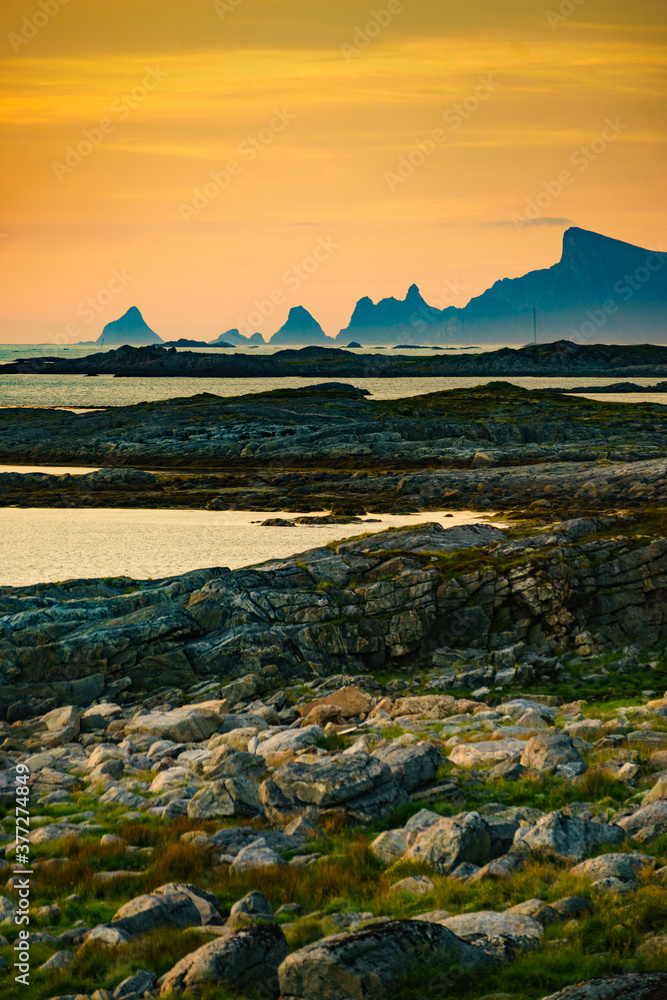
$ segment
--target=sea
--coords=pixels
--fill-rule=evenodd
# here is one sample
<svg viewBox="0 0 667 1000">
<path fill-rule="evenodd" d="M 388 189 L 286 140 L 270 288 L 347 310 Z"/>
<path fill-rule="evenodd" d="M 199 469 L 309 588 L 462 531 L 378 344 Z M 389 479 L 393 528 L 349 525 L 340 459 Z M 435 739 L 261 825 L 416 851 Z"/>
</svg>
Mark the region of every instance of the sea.
<svg viewBox="0 0 667 1000">
<path fill-rule="evenodd" d="M 354 534 L 427 520 L 449 526 L 492 518 L 455 510 L 416 515 L 385 515 L 362 524 L 279 527 L 261 526 L 261 522 L 276 512 L 28 508 L 0 507 L 0 586 L 24 586 L 36 583 L 108 576 L 125 576 L 138 579 L 156 579 L 203 567 L 224 566 L 232 569 L 290 555 Z M 295 388 L 331 381 L 323 378 L 117 378 L 110 376 L 0 375 L 0 407 L 47 407 L 72 409 L 78 412 L 209 392 L 226 397 L 289 387 Z M 488 383 L 496 378 L 401 377 L 344 379 L 378 399 L 400 398 Z M 0 344 L 0 363 L 28 357 L 82 357 L 99 348 Z M 531 389 L 587 385 L 604 386 L 620 381 L 616 378 L 533 378 L 504 376 L 504 380 Z M 659 407 L 667 405 L 667 394 L 641 393 L 590 395 L 601 402 L 648 402 Z M 71 468 L 27 465 L 0 467 L 0 471 L 42 471 L 56 474 L 89 472 L 91 467 Z M 632 378 L 635 383 L 648 387 L 662 379 Z M 427 349 L 404 353 L 425 355 L 439 353 Z M 271 354 L 278 349 L 267 347 L 253 353 Z M 360 349 L 354 353 L 374 353 L 373 349 Z"/>
</svg>

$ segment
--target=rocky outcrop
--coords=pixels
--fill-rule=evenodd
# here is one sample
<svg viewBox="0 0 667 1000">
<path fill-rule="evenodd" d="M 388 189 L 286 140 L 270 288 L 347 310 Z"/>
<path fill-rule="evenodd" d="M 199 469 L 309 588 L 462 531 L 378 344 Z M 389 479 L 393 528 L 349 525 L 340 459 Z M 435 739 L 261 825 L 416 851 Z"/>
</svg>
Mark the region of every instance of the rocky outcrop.
<svg viewBox="0 0 667 1000">
<path fill-rule="evenodd" d="M 279 970 L 280 987 L 282 1000 L 348 1000 L 353 997 L 363 1000 L 375 1000 L 379 997 L 390 998 L 410 983 L 414 971 L 426 967 L 435 975 L 453 965 L 469 969 L 483 968 L 491 962 L 483 951 L 464 942 L 445 927 L 429 922 L 415 921 L 390 921 L 371 926 L 352 934 L 334 935 L 294 952 L 284 961 Z"/>
<path fill-rule="evenodd" d="M 553 678 L 552 652 L 569 648 L 586 655 L 634 637 L 645 643 L 659 643 L 667 633 L 667 539 L 645 535 L 631 524 L 610 520 L 566 522 L 529 536 L 514 536 L 484 524 L 445 530 L 436 524 L 375 534 L 242 570 L 213 569 L 159 581 L 138 582 L 125 593 L 130 581 L 71 581 L 66 584 L 0 590 L 0 708 L 11 721 L 65 704 L 86 706 L 102 695 L 111 700 L 121 691 L 146 691 L 158 685 L 190 686 L 197 681 L 227 681 L 254 672 L 268 688 L 284 679 L 405 665 L 431 657 L 442 670 L 444 687 L 517 686 L 540 675 Z M 128 731 L 178 739 L 202 726 L 212 733 L 221 720 L 218 702 L 165 714 L 136 714 Z M 523 766 L 546 756 L 572 775 L 581 770 L 570 736 L 544 732 L 524 752 Z M 272 743 L 259 744 L 261 754 L 314 743 L 322 728 L 311 726 L 271 736 Z M 248 719 L 228 728 L 266 726 Z M 432 710 L 452 714 L 450 701 Z"/>
<path fill-rule="evenodd" d="M 183 993 L 198 995 L 203 989 L 221 985 L 240 991 L 246 996 L 269 1000 L 279 995 L 278 968 L 289 953 L 283 932 L 277 925 L 269 923 L 236 931 L 230 930 L 212 942 L 187 955 L 172 968 L 160 982 L 160 992 L 162 996 Z"/>
</svg>

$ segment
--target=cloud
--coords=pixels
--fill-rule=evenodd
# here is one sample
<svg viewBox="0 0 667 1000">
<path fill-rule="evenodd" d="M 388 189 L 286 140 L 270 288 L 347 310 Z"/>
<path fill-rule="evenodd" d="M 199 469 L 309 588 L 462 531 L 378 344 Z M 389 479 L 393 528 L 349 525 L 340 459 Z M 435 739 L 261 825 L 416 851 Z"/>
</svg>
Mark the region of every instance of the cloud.
<svg viewBox="0 0 667 1000">
<path fill-rule="evenodd" d="M 522 227 L 529 226 L 555 227 L 576 225 L 574 221 L 568 218 L 560 217 L 544 217 L 531 220 L 522 221 Z M 502 228 L 515 228 L 515 222 L 508 220 L 500 220 L 496 221 L 482 222 L 481 227 Z"/>
</svg>

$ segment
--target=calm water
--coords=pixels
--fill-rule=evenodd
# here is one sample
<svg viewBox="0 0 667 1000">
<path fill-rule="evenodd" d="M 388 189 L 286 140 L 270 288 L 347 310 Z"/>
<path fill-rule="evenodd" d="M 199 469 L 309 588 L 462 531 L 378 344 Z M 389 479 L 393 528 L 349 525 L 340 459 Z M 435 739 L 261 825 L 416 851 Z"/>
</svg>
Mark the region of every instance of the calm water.
<svg viewBox="0 0 667 1000">
<path fill-rule="evenodd" d="M 26 406 L 69 407 L 82 410 L 113 405 L 125 405 L 208 392 L 225 397 L 261 392 L 278 388 L 296 388 L 331 381 L 331 378 L 139 378 L 89 377 L 77 375 L 0 375 L 0 406 Z M 369 390 L 377 399 L 400 398 L 456 388 L 467 388 L 497 380 L 493 377 L 377 378 L 340 379 Z M 0 345 L 0 363 L 23 357 L 78 357 L 94 353 L 92 348 L 59 348 L 48 345 Z M 560 387 L 573 388 L 583 384 L 603 386 L 626 380 L 617 378 L 531 378 L 504 376 L 505 380 L 529 389 Z M 647 394 L 638 393 L 609 396 L 590 396 L 597 399 L 624 402 L 647 402 L 667 404 L 667 394 Z M 631 381 L 648 386 L 656 385 L 662 379 L 638 378 Z M 430 350 L 405 352 L 411 356 L 443 354 Z M 272 354 L 281 348 L 264 347 L 253 353 Z M 379 353 L 369 348 L 353 352 L 362 354 Z"/>
<path fill-rule="evenodd" d="M 277 516 L 275 512 L 146 510 L 17 508 L 0 508 L 0 586 L 17 586 L 77 578 L 90 578 L 123 575 L 139 579 L 158 578 L 205 567 L 226 566 L 233 569 L 275 558 L 281 558 L 339 539 L 401 525 L 435 521 L 447 527 L 488 520 L 470 512 L 435 513 L 406 515 L 379 515 L 376 523 L 337 525 L 281 527 L 265 527 L 251 522 Z"/>
</svg>

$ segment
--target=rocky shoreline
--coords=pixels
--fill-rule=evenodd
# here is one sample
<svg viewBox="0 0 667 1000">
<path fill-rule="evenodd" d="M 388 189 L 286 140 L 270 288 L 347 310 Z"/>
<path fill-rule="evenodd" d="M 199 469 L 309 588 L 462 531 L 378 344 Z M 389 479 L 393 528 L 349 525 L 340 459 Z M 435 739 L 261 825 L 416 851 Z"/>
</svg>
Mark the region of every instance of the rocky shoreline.
<svg viewBox="0 0 667 1000">
<path fill-rule="evenodd" d="M 445 530 L 434 523 L 359 537 L 238 571 L 214 568 L 159 581 L 105 579 L 0 589 L 0 753 L 0 798 L 7 886 L 0 901 L 1 953 L 9 964 L 18 896 L 11 873 L 16 767 L 30 773 L 33 991 L 37 999 L 135 1000 L 185 995 L 290 1000 L 480 999 L 657 1000 L 667 983 L 667 694 L 667 600 L 667 533 L 661 524 L 626 517 L 557 522 L 545 528 L 504 530 L 483 524 Z M 8 1000 L 20 997 L 6 979 Z"/>
<path fill-rule="evenodd" d="M 331 510 L 337 515 L 422 512 L 455 509 L 572 516 L 660 506 L 667 498 L 664 407 L 653 404 L 619 404 L 595 401 L 544 391 L 528 391 L 506 383 L 395 400 L 369 400 L 362 391 L 340 384 L 281 391 L 229 398 L 206 395 L 79 414 L 54 410 L 0 411 L 0 461 L 13 463 L 103 466 L 102 471 L 78 476 L 0 473 L 0 506 L 128 506 L 309 512 Z"/>
</svg>

